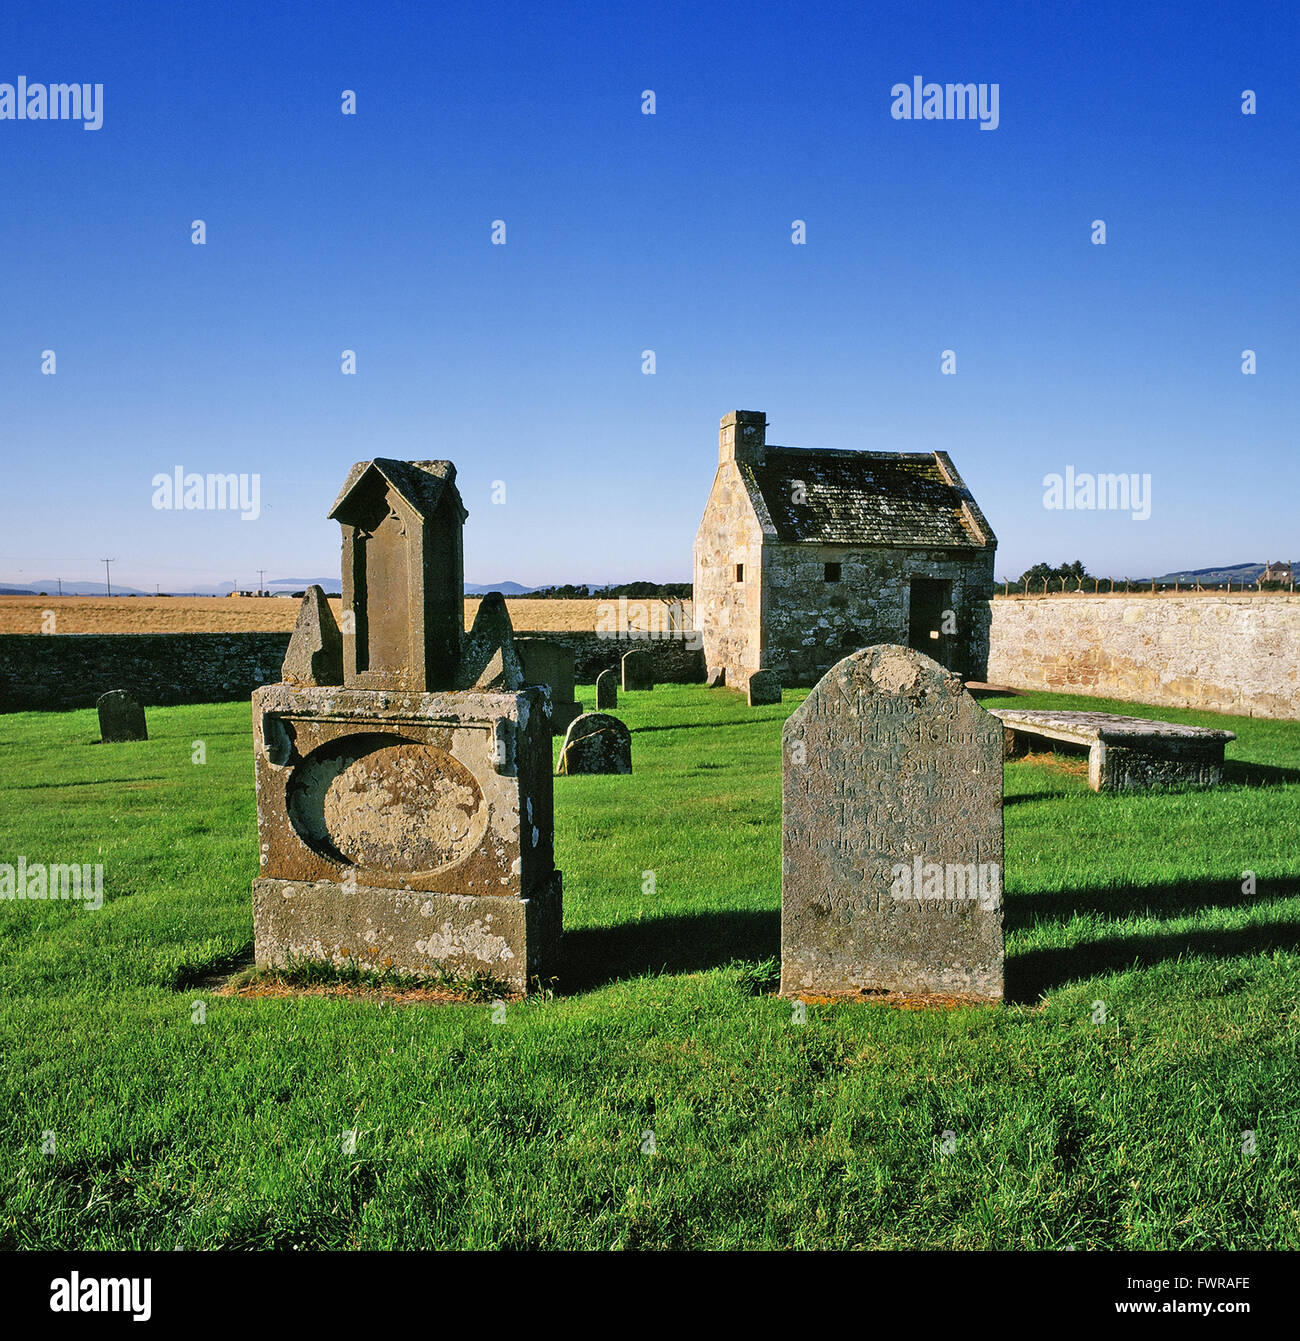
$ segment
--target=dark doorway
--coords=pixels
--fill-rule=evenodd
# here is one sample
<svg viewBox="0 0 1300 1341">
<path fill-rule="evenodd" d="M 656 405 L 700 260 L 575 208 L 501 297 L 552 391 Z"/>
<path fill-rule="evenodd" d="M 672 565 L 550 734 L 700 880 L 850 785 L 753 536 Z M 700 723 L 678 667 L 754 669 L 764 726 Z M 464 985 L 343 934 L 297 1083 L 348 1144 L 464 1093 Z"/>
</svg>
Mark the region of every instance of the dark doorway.
<svg viewBox="0 0 1300 1341">
<path fill-rule="evenodd" d="M 951 638 L 944 631 L 945 617 L 951 610 L 952 582 L 944 580 L 915 577 L 910 583 L 909 646 L 931 657 L 942 665 L 950 666 Z"/>
</svg>

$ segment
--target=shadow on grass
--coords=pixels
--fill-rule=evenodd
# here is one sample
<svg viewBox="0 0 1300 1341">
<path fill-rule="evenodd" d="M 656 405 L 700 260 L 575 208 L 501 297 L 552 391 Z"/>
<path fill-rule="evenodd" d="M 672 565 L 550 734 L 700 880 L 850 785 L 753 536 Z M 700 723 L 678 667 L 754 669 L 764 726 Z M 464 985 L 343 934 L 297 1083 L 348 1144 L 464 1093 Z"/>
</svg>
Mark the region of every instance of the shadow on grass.
<svg viewBox="0 0 1300 1341">
<path fill-rule="evenodd" d="M 780 913 L 775 910 L 683 914 L 604 927 L 566 930 L 559 988 L 566 995 L 587 991 L 615 981 L 655 973 L 692 973 L 723 966 L 737 959 L 760 961 L 780 954 Z"/>
<path fill-rule="evenodd" d="M 1255 894 L 1244 893 L 1236 879 L 1196 883 L 1155 884 L 1139 887 L 1009 895 L 1006 902 L 1005 925 L 1007 931 L 1031 927 L 1046 922 L 1067 922 L 1076 914 L 1092 914 L 1108 918 L 1122 918 L 1149 914 L 1166 917 L 1190 916 L 1216 908 L 1229 909 L 1254 906 L 1300 895 L 1300 878 L 1259 879 Z"/>
<path fill-rule="evenodd" d="M 1232 930 L 1183 931 L 1112 936 L 1073 947 L 1033 950 L 1007 957 L 1005 990 L 1009 1002 L 1024 1003 L 1036 1001 L 1047 991 L 1070 982 L 1133 967 L 1146 967 L 1185 956 L 1226 958 L 1300 946 L 1300 920 L 1291 919 Z M 1255 894 L 1244 893 L 1236 881 L 1157 885 L 1123 889 L 1009 896 L 1006 906 L 1006 925 L 1009 930 L 1055 921 L 1064 923 L 1076 914 L 1092 914 L 1112 918 L 1152 915 L 1170 918 L 1192 916 L 1209 910 L 1252 907 L 1300 895 L 1300 878 L 1261 879 Z"/>
<path fill-rule="evenodd" d="M 1208 957 L 1224 959 L 1281 949 L 1290 950 L 1300 947 L 1300 920 L 1290 920 L 1230 931 L 1186 932 L 1115 937 L 1070 948 L 1029 951 L 1006 960 L 1006 999 L 1009 1004 L 1033 1004 L 1052 989 L 1074 981 L 1133 968 L 1146 968 L 1183 957 Z"/>
<path fill-rule="evenodd" d="M 640 726 L 629 728 L 636 734 L 706 728 L 711 729 L 719 729 L 731 727 L 749 727 L 757 722 L 782 720 L 779 707 L 775 705 L 770 706 L 776 710 L 764 713 L 761 709 L 753 709 L 753 716 L 725 721 L 690 721 Z"/>
<path fill-rule="evenodd" d="M 1300 783 L 1300 769 L 1236 760 L 1226 760 L 1224 768 L 1224 784 L 1231 786 L 1260 786 L 1293 784 Z"/>
</svg>

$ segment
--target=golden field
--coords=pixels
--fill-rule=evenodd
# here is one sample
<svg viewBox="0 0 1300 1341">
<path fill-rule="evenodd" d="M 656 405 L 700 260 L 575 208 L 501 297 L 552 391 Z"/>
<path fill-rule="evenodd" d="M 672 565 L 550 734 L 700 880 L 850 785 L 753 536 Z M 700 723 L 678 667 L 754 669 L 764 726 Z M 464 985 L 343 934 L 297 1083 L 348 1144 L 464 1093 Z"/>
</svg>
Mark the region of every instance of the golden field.
<svg viewBox="0 0 1300 1341">
<path fill-rule="evenodd" d="M 301 602 L 286 598 L 226 597 L 196 598 L 0 596 L 0 633 L 39 633 L 51 631 L 57 634 L 102 633 L 261 632 L 291 632 Z M 566 599 L 544 600 L 524 597 L 506 599 L 514 628 L 520 631 L 595 631 L 605 602 L 595 599 Z M 662 606 L 665 602 L 628 600 L 628 627 L 644 628 L 651 616 L 650 606 Z M 479 597 L 465 597 L 466 628 L 471 625 L 479 603 Z M 48 611 L 54 613 L 53 630 L 41 627 Z M 335 599 L 331 603 L 337 618 L 341 603 Z M 608 603 L 617 611 L 617 600 Z"/>
</svg>

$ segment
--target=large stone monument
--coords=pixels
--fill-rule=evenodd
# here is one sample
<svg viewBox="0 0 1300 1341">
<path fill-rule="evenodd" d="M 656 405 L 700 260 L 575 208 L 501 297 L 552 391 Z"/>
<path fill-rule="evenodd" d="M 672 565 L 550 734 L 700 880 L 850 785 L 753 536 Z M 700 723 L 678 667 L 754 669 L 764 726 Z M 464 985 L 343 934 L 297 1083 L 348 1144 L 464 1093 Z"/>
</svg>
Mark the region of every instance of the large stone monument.
<svg viewBox="0 0 1300 1341">
<path fill-rule="evenodd" d="M 462 524 L 466 518 L 450 461 L 408 462 L 380 458 L 356 464 L 330 514 L 341 523 L 343 556 L 342 685 L 276 683 L 252 695 L 261 871 L 253 886 L 255 953 L 258 966 L 286 966 L 297 960 L 319 960 L 422 975 L 487 976 L 519 991 L 554 975 L 561 931 L 561 879 L 553 864 L 551 745 L 543 689 L 524 688 L 504 603 L 483 602 L 471 634 L 463 634 Z"/>
<path fill-rule="evenodd" d="M 883 990 L 960 995 L 995 1001 L 1003 997 L 1002 857 L 1002 724 L 976 704 L 958 676 L 919 652 L 891 644 L 858 650 L 828 671 L 787 721 L 783 732 L 782 991 L 786 994 Z"/>
</svg>

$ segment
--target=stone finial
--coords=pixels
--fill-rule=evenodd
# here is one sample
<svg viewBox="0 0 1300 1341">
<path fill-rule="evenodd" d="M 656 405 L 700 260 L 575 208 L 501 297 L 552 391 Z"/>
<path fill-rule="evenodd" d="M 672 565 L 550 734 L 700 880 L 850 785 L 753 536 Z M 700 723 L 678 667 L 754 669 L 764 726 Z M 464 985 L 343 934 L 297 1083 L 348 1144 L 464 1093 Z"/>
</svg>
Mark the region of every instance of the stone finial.
<svg viewBox="0 0 1300 1341">
<path fill-rule="evenodd" d="M 501 691 L 514 691 L 524 687 L 525 677 L 513 640 L 513 629 L 503 593 L 491 591 L 482 598 L 471 630 L 463 642 L 460 666 L 456 685 L 457 689 L 477 689 Z"/>
<path fill-rule="evenodd" d="M 304 595 L 295 627 L 282 666 L 281 677 L 284 682 L 304 686 L 337 686 L 343 684 L 343 644 L 342 635 L 322 588 L 318 585 L 311 585 Z"/>
<path fill-rule="evenodd" d="M 464 613 L 462 528 L 466 515 L 455 482 L 455 467 L 450 461 L 405 461 L 377 458 L 355 464 L 329 515 L 341 526 L 343 609 L 353 617 L 343 639 L 345 687 L 423 692 L 451 689 L 460 663 Z"/>
</svg>

